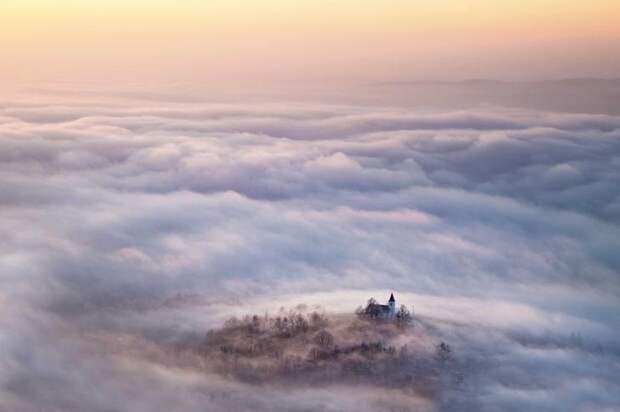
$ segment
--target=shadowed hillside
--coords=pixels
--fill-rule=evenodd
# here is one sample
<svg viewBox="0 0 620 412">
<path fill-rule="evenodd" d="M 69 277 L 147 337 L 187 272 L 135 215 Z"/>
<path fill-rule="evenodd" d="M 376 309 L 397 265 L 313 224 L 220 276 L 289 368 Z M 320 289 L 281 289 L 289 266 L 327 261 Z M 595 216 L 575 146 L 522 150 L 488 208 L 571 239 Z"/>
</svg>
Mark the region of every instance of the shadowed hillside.
<svg viewBox="0 0 620 412">
<path fill-rule="evenodd" d="M 266 383 L 325 385 L 337 383 L 358 383 L 371 384 L 411 391 L 427 397 L 435 397 L 439 391 L 442 372 L 447 369 L 452 361 L 451 348 L 445 343 L 434 342 L 422 324 L 371 320 L 363 316 L 343 315 L 328 318 L 324 313 L 299 310 L 282 311 L 276 316 L 262 315 L 248 315 L 241 319 L 233 318 L 227 321 L 222 328 L 209 331 L 199 351 L 215 372 L 254 384 Z"/>
</svg>

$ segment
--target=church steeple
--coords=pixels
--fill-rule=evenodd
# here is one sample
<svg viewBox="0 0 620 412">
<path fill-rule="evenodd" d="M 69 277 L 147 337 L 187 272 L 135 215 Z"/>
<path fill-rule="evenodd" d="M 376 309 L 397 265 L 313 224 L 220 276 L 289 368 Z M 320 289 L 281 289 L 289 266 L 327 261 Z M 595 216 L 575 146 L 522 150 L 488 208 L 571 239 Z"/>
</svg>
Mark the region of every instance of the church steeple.
<svg viewBox="0 0 620 412">
<path fill-rule="evenodd" d="M 392 292 L 391 294 L 388 302 L 389 310 L 389 317 L 391 318 L 395 316 L 396 312 L 396 306 L 395 299 Z"/>
</svg>

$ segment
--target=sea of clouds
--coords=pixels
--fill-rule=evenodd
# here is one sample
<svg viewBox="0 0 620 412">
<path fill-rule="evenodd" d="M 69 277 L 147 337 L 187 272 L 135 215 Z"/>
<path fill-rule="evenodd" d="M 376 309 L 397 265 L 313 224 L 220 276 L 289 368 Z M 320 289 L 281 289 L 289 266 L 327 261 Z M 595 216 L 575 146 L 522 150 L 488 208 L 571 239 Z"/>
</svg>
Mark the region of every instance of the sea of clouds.
<svg viewBox="0 0 620 412">
<path fill-rule="evenodd" d="M 62 96 L 18 97 L 0 100 L 0 410 L 13 412 L 56 411 L 338 411 L 342 410 L 611 411 L 620 409 L 620 116 L 564 113 L 493 107 L 426 111 L 397 106 L 302 103 L 204 103 L 90 95 L 79 99 Z M 256 310 L 271 311 L 301 303 L 322 305 L 328 312 L 351 312 L 372 295 L 382 301 L 390 292 L 435 326 L 467 367 L 464 384 L 431 401 L 380 388 L 251 386 L 177 365 L 160 348 L 220 325 L 226 317 Z"/>
</svg>

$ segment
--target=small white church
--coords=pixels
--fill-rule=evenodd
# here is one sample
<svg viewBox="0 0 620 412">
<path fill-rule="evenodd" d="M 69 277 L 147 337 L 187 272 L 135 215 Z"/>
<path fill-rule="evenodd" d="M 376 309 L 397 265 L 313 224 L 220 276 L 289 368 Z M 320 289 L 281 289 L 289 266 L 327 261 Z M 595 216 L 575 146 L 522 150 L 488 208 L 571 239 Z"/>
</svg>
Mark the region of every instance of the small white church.
<svg viewBox="0 0 620 412">
<path fill-rule="evenodd" d="M 396 313 L 396 302 L 393 293 L 391 293 L 387 304 L 369 303 L 365 310 L 366 313 L 369 317 L 379 319 L 391 319 L 395 317 Z"/>
</svg>

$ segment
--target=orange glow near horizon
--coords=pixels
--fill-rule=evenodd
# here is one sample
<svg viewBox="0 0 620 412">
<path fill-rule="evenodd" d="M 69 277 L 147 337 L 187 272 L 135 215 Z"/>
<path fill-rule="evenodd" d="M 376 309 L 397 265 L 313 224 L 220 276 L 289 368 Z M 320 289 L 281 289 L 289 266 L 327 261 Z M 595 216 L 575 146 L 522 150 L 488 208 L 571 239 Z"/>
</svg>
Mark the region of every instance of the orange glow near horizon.
<svg viewBox="0 0 620 412">
<path fill-rule="evenodd" d="M 0 81 L 40 79 L 94 79 L 108 81 L 144 79 L 183 79 L 213 81 L 234 81 L 324 79 L 370 81 L 404 79 L 491 77 L 497 78 L 620 77 L 620 2 L 613 0 L 578 2 L 571 0 L 394 0 L 379 1 L 325 0 L 183 0 L 3 0 L 0 5 L 1 48 L 4 62 Z"/>
</svg>

